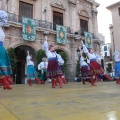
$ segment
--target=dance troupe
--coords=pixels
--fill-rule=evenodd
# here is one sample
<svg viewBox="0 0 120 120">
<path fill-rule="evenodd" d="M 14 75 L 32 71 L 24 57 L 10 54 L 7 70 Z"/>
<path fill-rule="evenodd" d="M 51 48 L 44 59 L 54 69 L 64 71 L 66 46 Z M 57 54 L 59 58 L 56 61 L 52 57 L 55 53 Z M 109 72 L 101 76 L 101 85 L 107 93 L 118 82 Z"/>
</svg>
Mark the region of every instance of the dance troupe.
<svg viewBox="0 0 120 120">
<path fill-rule="evenodd" d="M 42 62 L 38 65 L 38 70 L 42 71 L 41 72 L 40 78 L 39 80 L 37 72 L 34 67 L 34 62 L 32 60 L 32 55 L 29 54 L 29 51 L 27 51 L 27 59 L 26 57 L 27 65 L 27 74 L 28 82 L 29 86 L 32 86 L 32 80 L 30 80 L 34 78 L 36 82 L 36 84 L 45 84 L 45 82 L 47 78 L 51 79 L 52 83 L 52 88 L 55 88 L 56 85 L 57 87 L 59 83 L 60 88 L 62 88 L 62 83 L 68 84 L 67 83 L 65 77 L 63 74 L 61 67 L 61 65 L 65 64 L 64 63 L 64 61 L 61 56 L 62 55 L 57 54 L 55 51 L 53 46 L 52 45 L 48 45 L 47 38 L 47 36 L 45 36 L 44 48 L 47 58 L 46 60 L 46 58 L 42 58 Z M 48 58 L 48 63 L 47 61 Z"/>
<path fill-rule="evenodd" d="M 37 72 L 34 67 L 34 63 L 32 59 L 32 55 L 29 54 L 29 51 L 27 51 L 27 55 L 26 59 L 27 65 L 27 74 L 28 82 L 29 86 L 32 86 L 32 79 L 35 79 L 36 84 L 45 84 L 45 80 L 49 78 L 50 79 L 51 79 L 52 84 L 52 88 L 54 88 L 59 85 L 60 88 L 62 88 L 62 83 L 68 84 L 67 83 L 64 73 L 63 75 L 63 72 L 61 66 L 62 65 L 64 64 L 64 60 L 62 59 L 61 55 L 55 52 L 54 47 L 53 45 L 48 45 L 47 38 L 45 35 L 44 48 L 47 58 L 43 58 L 42 61 L 38 66 L 38 70 L 42 71 L 41 72 L 41 75 L 39 79 L 38 76 Z M 80 63 L 82 78 L 83 84 L 85 84 L 86 79 L 90 79 L 89 80 L 93 87 L 94 85 L 95 87 L 95 82 L 98 76 L 104 76 L 108 79 L 111 80 L 111 79 L 108 75 L 104 73 L 104 71 L 101 66 L 97 61 L 97 58 L 92 49 L 86 49 L 88 48 L 84 45 L 82 41 L 81 40 L 82 48 L 82 53 L 80 59 Z M 5 34 L 2 28 L 6 23 L 7 25 L 8 17 L 8 16 L 6 12 L 4 11 L 0 11 L 0 88 L 2 85 L 4 90 L 5 89 L 11 90 L 13 88 L 9 85 L 14 84 L 14 83 L 11 79 L 10 75 L 12 75 L 12 70 L 11 66 L 10 59 L 3 45 L 3 43 L 5 39 Z M 119 84 L 120 84 L 120 56 L 118 51 L 115 51 L 114 55 L 115 63 L 115 71 L 116 83 Z M 47 61 L 48 58 L 48 63 Z"/>
<path fill-rule="evenodd" d="M 103 69 L 99 63 L 98 64 L 99 59 L 98 61 L 99 58 L 94 54 L 96 53 L 93 53 L 93 49 L 91 48 L 88 49 L 83 43 L 83 41 L 81 41 L 82 46 L 81 50 L 82 48 L 82 53 L 80 59 L 80 61 L 81 71 L 83 84 L 85 84 L 85 82 L 88 78 L 89 80 L 89 82 L 93 85 L 91 86 L 96 86 L 95 82 L 99 75 L 100 76 L 102 76 L 100 77 L 104 76 L 109 80 L 113 80 L 106 74 L 105 74 Z"/>
</svg>

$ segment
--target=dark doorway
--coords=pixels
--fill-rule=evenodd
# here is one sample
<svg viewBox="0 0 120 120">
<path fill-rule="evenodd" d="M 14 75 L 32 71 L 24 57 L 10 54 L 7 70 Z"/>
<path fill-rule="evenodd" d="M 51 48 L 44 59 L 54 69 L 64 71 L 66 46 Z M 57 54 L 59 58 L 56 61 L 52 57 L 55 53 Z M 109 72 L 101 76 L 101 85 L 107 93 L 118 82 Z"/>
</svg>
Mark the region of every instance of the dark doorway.
<svg viewBox="0 0 120 120">
<path fill-rule="evenodd" d="M 63 25 L 63 13 L 58 13 L 60 12 L 53 11 L 53 30 L 56 30 L 56 25 Z"/>
<path fill-rule="evenodd" d="M 20 1 L 19 4 L 19 22 L 22 22 L 22 17 L 33 18 L 33 5 L 31 4 Z"/>
<path fill-rule="evenodd" d="M 26 73 L 26 67 L 27 69 L 26 63 L 27 51 L 28 49 L 30 53 L 33 57 L 33 59 L 34 63 L 36 59 L 35 58 L 35 50 L 29 46 L 25 45 L 22 45 L 16 48 L 15 49 L 15 53 L 17 57 L 17 61 L 16 76 L 16 80 L 13 81 L 16 81 L 16 84 L 24 84 L 25 83 Z"/>
<path fill-rule="evenodd" d="M 81 19 L 80 20 L 80 25 L 81 31 L 81 35 L 84 36 L 84 32 L 88 32 L 88 21 Z"/>
</svg>

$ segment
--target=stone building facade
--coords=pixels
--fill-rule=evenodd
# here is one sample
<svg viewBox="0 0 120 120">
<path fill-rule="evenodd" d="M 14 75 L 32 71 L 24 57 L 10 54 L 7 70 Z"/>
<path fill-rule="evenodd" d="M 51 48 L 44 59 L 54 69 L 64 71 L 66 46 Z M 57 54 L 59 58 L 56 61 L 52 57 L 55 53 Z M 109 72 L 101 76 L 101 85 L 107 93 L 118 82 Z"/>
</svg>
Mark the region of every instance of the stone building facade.
<svg viewBox="0 0 120 120">
<path fill-rule="evenodd" d="M 97 7 L 100 5 L 93 0 L 8 0 L 8 3 L 4 0 L 0 0 L 0 8 L 8 12 L 9 18 L 8 24 L 4 28 L 6 36 L 6 38 L 4 44 L 6 48 L 10 48 L 10 47 L 14 48 L 18 58 L 17 67 L 17 83 L 24 83 L 25 75 L 25 70 L 26 66 L 25 64 L 26 50 L 29 50 L 30 52 L 34 57 L 33 57 L 35 62 L 35 55 L 37 50 L 42 49 L 43 49 L 44 35 L 47 31 L 48 35 L 48 42 L 53 45 L 57 51 L 65 51 L 67 54 L 69 59 L 67 63 L 68 65 L 68 69 L 67 73 L 68 73 L 66 76 L 69 81 L 73 81 L 75 76 L 76 66 L 76 62 L 78 59 L 77 53 L 76 52 L 77 48 L 81 49 L 81 46 L 80 41 L 85 39 L 84 36 L 84 31 L 86 31 L 92 33 L 93 37 L 93 45 L 94 49 L 98 54 L 100 50 L 100 41 L 98 37 L 97 11 Z M 30 42 L 22 40 L 22 24 L 21 20 L 22 16 L 34 19 L 36 19 L 37 23 L 37 27 L 36 30 L 37 34 L 36 41 L 34 42 Z M 55 24 L 63 25 L 61 26 L 66 26 L 67 32 L 67 42 L 65 45 L 57 44 L 56 41 L 56 30 L 54 25 L 57 25 Z"/>
<path fill-rule="evenodd" d="M 108 26 L 110 27 L 111 39 L 112 47 L 112 51 L 113 53 L 115 49 L 116 50 L 120 51 L 120 47 L 119 46 L 120 42 L 119 44 L 120 34 L 120 2 L 116 2 L 118 3 L 115 3 L 107 7 L 107 9 L 111 11 L 112 15 L 112 21 L 113 25 Z"/>
<path fill-rule="evenodd" d="M 113 74 L 114 72 L 114 67 L 115 63 L 113 57 L 115 50 L 119 51 L 120 53 L 120 46 L 119 48 L 120 41 L 119 43 L 120 35 L 120 2 L 117 2 L 107 7 L 107 9 L 111 11 L 112 17 L 112 24 L 110 24 L 109 29 L 110 27 L 111 41 L 112 55 L 112 60 L 113 70 Z"/>
</svg>

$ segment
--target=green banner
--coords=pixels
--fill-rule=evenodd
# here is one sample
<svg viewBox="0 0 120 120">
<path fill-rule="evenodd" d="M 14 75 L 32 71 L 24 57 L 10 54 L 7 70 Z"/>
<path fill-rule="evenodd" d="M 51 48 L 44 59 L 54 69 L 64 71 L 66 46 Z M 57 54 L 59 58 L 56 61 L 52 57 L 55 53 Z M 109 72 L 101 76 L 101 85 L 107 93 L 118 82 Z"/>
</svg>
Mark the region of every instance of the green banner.
<svg viewBox="0 0 120 120">
<path fill-rule="evenodd" d="M 66 44 L 66 27 L 58 25 L 56 25 L 57 39 L 57 43 L 64 44 Z"/>
<path fill-rule="evenodd" d="M 85 44 L 87 48 L 92 48 L 93 47 L 93 43 L 92 34 L 88 32 L 84 32 L 85 38 Z"/>
<path fill-rule="evenodd" d="M 36 21 L 32 19 L 28 18 L 22 17 L 22 39 L 24 40 L 31 41 L 35 41 L 36 39 Z"/>
</svg>

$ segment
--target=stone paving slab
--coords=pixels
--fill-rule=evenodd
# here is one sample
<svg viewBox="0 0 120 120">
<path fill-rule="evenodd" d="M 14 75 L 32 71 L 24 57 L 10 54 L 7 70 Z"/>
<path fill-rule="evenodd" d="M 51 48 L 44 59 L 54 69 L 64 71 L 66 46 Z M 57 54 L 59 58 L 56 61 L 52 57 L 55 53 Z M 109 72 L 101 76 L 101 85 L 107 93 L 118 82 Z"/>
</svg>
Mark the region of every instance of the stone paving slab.
<svg viewBox="0 0 120 120">
<path fill-rule="evenodd" d="M 61 89 L 58 87 L 54 89 L 51 88 L 51 84 L 49 83 L 48 83 L 44 85 L 34 85 L 30 87 L 27 85 L 13 85 L 13 90 L 4 90 L 0 87 L 0 120 L 120 120 L 120 85 L 116 85 L 115 82 L 98 82 L 96 87 L 92 87 L 88 82 L 85 86 L 84 84 L 83 86 L 81 82 L 72 82 L 62 86 L 64 87 Z"/>
</svg>

